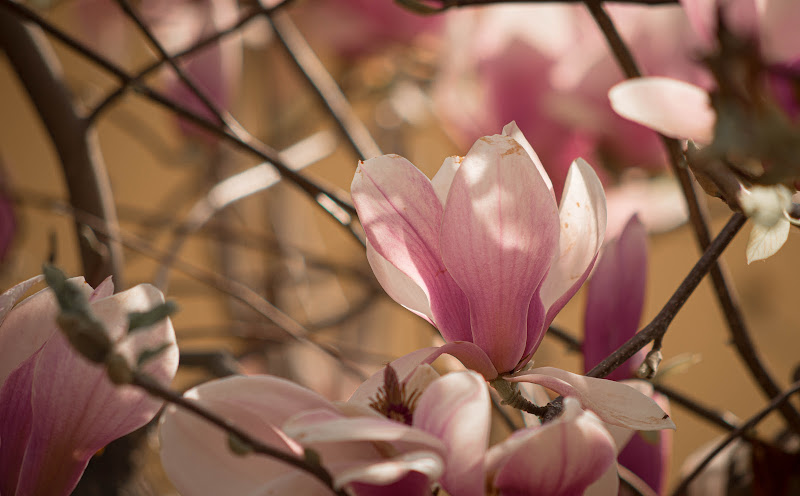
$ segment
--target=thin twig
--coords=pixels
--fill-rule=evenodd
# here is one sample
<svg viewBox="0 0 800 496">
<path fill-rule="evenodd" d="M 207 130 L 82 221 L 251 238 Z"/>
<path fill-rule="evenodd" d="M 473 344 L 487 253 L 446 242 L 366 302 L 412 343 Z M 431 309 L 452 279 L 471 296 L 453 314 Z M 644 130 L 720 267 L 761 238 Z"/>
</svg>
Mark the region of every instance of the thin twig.
<svg viewBox="0 0 800 496">
<path fill-rule="evenodd" d="M 717 298 L 722 308 L 733 341 L 739 355 L 762 390 L 770 398 L 776 398 L 782 390 L 762 362 L 750 337 L 740 307 L 721 263 L 716 261 L 711 268 L 710 273 Z M 676 175 L 687 202 L 691 223 L 694 229 L 696 238 L 702 250 L 707 250 L 710 242 L 710 236 L 704 207 L 700 202 L 680 145 L 679 141 L 658 134 L 669 154 L 671 168 Z M 602 0 L 584 0 L 585 4 L 603 33 L 614 55 L 627 78 L 641 77 L 641 73 L 631 52 L 615 27 L 613 22 L 603 7 Z M 800 414 L 791 403 L 783 403 L 780 408 L 780 412 L 794 432 L 800 434 Z"/>
<path fill-rule="evenodd" d="M 699 403 L 698 401 L 691 399 L 684 394 L 660 383 L 653 383 L 654 390 L 666 396 L 670 401 L 686 409 L 700 417 L 728 431 L 736 430 L 740 422 L 734 414 L 728 411 L 717 411 Z"/>
<path fill-rule="evenodd" d="M 149 394 L 191 412 L 228 433 L 247 445 L 254 453 L 268 456 L 307 473 L 316 478 L 338 496 L 347 496 L 345 491 L 336 489 L 331 474 L 320 465 L 310 463 L 304 459 L 289 454 L 283 451 L 268 445 L 238 427 L 230 421 L 205 408 L 196 401 L 185 397 L 177 392 L 163 386 L 148 376 L 138 372 L 133 372 L 132 384 L 144 390 Z"/>
<path fill-rule="evenodd" d="M 57 151 L 68 189 L 70 202 L 75 208 L 89 212 L 113 226 L 117 226 L 117 218 L 109 180 L 95 130 L 80 116 L 64 83 L 59 62 L 47 40 L 39 29 L 6 11 L 0 11 L 0 44 L 38 111 Z M 124 287 L 122 275 L 122 251 L 119 244 L 101 235 L 94 240 L 95 246 L 88 240 L 83 225 L 76 224 L 84 275 L 89 283 L 96 286 L 109 275 L 113 275 L 117 286 Z"/>
<path fill-rule="evenodd" d="M 194 266 L 180 259 L 175 259 L 173 265 L 174 269 L 229 296 L 238 300 L 272 322 L 294 340 L 312 347 L 334 358 L 344 370 L 363 381 L 367 378 L 365 373 L 348 362 L 336 348 L 312 340 L 308 330 L 249 287 L 237 281 L 229 279 L 210 270 Z M 161 260 L 167 254 L 154 248 L 146 241 L 117 227 L 112 229 L 96 216 L 80 211 L 61 203 L 53 203 L 52 207 L 57 212 L 72 216 L 77 221 L 84 224 L 118 242 L 124 246 L 156 261 Z"/>
<path fill-rule="evenodd" d="M 279 41 L 331 114 L 359 157 L 364 160 L 382 155 L 380 148 L 375 141 L 364 124 L 358 117 L 347 99 L 333 78 L 316 55 L 287 12 L 279 11 L 267 15 Z"/>
<path fill-rule="evenodd" d="M 69 36 L 32 10 L 12 0 L 0 0 L 0 7 L 5 8 L 35 23 L 52 36 L 124 82 L 130 84 L 143 96 L 234 145 L 251 153 L 275 166 L 283 178 L 288 179 L 312 198 L 339 223 L 348 229 L 356 240 L 363 245 L 364 241 L 353 225 L 352 220 L 356 213 L 354 207 L 347 201 L 342 198 L 343 194 L 327 190 L 305 176 L 294 171 L 281 161 L 277 151 L 256 139 L 246 140 L 223 129 L 186 107 L 177 103 L 144 85 L 136 82 L 132 76 L 99 54 Z"/>
<path fill-rule="evenodd" d="M 585 375 L 593 377 L 605 377 L 611 372 L 634 355 L 648 343 L 664 335 L 672 321 L 699 284 L 702 279 L 745 223 L 746 217 L 740 213 L 735 213 L 694 266 L 662 309 L 650 323 L 605 359 L 598 364 Z"/>
<path fill-rule="evenodd" d="M 545 335 L 552 337 L 562 342 L 566 347 L 570 351 L 581 353 L 583 344 L 580 340 L 557 326 L 550 325 Z"/>
<path fill-rule="evenodd" d="M 786 402 L 792 395 L 800 390 L 800 382 L 796 382 L 789 389 L 773 399 L 770 403 L 749 420 L 733 431 L 710 452 L 695 468 L 690 474 L 685 477 L 673 492 L 671 496 L 678 496 L 684 494 L 688 486 L 721 451 L 732 442 L 754 427 L 772 412 Z"/>
</svg>

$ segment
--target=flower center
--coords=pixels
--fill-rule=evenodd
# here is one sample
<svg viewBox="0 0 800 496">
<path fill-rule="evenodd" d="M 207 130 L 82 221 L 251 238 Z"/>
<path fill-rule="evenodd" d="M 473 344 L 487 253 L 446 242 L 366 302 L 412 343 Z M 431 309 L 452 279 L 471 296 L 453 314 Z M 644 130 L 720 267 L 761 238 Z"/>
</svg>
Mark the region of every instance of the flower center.
<svg viewBox="0 0 800 496">
<path fill-rule="evenodd" d="M 396 373 L 390 365 L 387 365 L 384 370 L 384 385 L 378 391 L 374 399 L 370 402 L 369 406 L 388 418 L 408 425 L 412 425 L 413 415 L 419 395 L 419 390 L 409 393 L 405 383 L 401 384 Z"/>
</svg>

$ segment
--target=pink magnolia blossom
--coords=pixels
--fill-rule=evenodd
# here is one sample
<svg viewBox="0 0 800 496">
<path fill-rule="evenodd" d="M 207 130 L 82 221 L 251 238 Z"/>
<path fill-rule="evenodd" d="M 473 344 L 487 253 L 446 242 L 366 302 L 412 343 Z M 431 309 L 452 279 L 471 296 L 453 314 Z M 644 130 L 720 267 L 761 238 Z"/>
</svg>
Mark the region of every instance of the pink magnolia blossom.
<svg viewBox="0 0 800 496">
<path fill-rule="evenodd" d="M 393 380 L 386 380 L 387 372 L 379 372 L 359 388 L 348 403 L 337 406 L 315 393 L 288 381 L 269 376 L 237 377 L 210 382 L 190 390 L 186 395 L 227 418 L 264 442 L 301 458 L 305 449 L 314 449 L 321 463 L 334 477 L 334 484 L 360 496 L 373 494 L 398 495 L 430 494 L 431 484 L 440 479 L 445 487 L 456 488 L 464 486 L 483 488 L 480 469 L 488 441 L 490 403 L 485 383 L 477 374 L 469 372 L 453 373 L 439 379 L 430 367 L 406 367 L 401 359 L 392 363 Z M 172 481 L 184 495 L 251 494 L 329 494 L 330 490 L 305 472 L 287 469 L 285 464 L 263 456 L 242 457 L 233 454 L 227 446 L 224 432 L 191 415 L 170 406 L 165 414 L 160 430 L 162 462 Z"/>
<path fill-rule="evenodd" d="M 391 154 L 361 162 L 353 180 L 352 196 L 367 236 L 367 257 L 380 283 L 394 300 L 434 324 L 448 343 L 457 343 L 461 351 L 457 358 L 470 361 L 488 379 L 517 370 L 527 364 L 556 314 L 578 290 L 592 269 L 605 231 L 606 216 L 603 189 L 591 166 L 579 158 L 573 163 L 566 181 L 560 209 L 556 206 L 552 185 L 536 155 L 514 122 L 504 128 L 504 134 L 480 138 L 465 157 L 448 157 L 432 181 L 404 158 Z"/>
<path fill-rule="evenodd" d="M 17 304 L 18 300 L 32 287 L 43 279 L 39 276 L 19 284 L 0 296 L 0 443 L 0 492 L 4 495 L 68 495 L 76 485 L 92 455 L 111 441 L 141 427 L 154 417 L 162 402 L 131 386 L 116 386 L 109 380 L 103 367 L 90 362 L 75 352 L 55 323 L 59 309 L 53 292 L 48 289 L 39 292 Z M 89 299 L 93 312 L 104 323 L 113 341 L 119 341 L 119 351 L 128 359 L 134 359 L 140 352 L 168 344 L 172 345 L 144 366 L 144 372 L 163 382 L 171 380 L 177 369 L 178 354 L 172 326 L 168 318 L 120 342 L 127 328 L 129 313 L 145 311 L 164 301 L 162 294 L 151 285 L 140 285 L 114 296 L 110 278 L 93 290 L 81 277 L 71 280 L 79 285 Z"/>
<path fill-rule="evenodd" d="M 334 405 L 314 393 L 289 382 L 269 376 L 239 377 L 210 382 L 186 393 L 206 407 L 213 409 L 268 443 L 301 457 L 309 447 L 319 454 L 320 464 L 332 473 L 335 485 L 357 495 L 429 495 L 432 483 L 439 482 L 448 493 L 459 496 L 529 493 L 551 496 L 577 494 L 595 481 L 614 462 L 614 442 L 599 420 L 581 410 L 576 400 L 566 399 L 564 415 L 552 423 L 520 431 L 487 451 L 492 413 L 486 382 L 475 372 L 455 372 L 439 378 L 431 368 L 418 362 L 427 350 L 421 350 L 396 360 L 388 367 L 363 383 L 346 404 Z M 171 407 L 166 411 L 161 428 L 162 460 L 169 476 L 184 495 L 218 494 L 222 491 L 239 494 L 329 494 L 329 490 L 304 473 L 264 457 L 240 457 L 231 453 L 220 430 Z"/>
<path fill-rule="evenodd" d="M 589 370 L 633 336 L 637 332 L 643 308 L 647 269 L 647 235 L 643 224 L 634 216 L 629 220 L 619 238 L 605 245 L 602 255 L 589 282 L 585 318 L 585 332 L 583 350 L 585 371 Z M 656 432 L 643 432 L 635 433 L 620 444 L 619 464 L 629 469 L 659 494 L 664 488 L 672 441 L 672 433 L 667 430 Z M 665 397 L 653 392 L 652 386 L 642 381 L 631 381 L 645 354 L 643 349 L 606 377 L 612 380 L 623 381 L 656 401 L 663 410 L 668 411 L 669 403 Z"/>
</svg>

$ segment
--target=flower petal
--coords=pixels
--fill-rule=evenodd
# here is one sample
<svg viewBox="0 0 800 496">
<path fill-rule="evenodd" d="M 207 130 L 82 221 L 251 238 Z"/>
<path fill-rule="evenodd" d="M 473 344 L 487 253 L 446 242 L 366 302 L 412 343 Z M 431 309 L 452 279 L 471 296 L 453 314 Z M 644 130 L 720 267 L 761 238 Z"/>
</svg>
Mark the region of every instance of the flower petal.
<svg viewBox="0 0 800 496">
<path fill-rule="evenodd" d="M 367 258 L 376 278 L 389 296 L 395 301 L 404 307 L 433 324 L 433 317 L 427 295 L 413 280 L 377 253 L 368 239 L 366 245 Z"/>
<path fill-rule="evenodd" d="M 384 461 L 368 463 L 337 474 L 333 484 L 337 487 L 341 487 L 356 483 L 356 494 L 362 496 L 371 492 L 369 489 L 361 487 L 365 485 L 382 486 L 373 489 L 377 494 L 386 495 L 399 494 L 397 495 L 430 494 L 431 481 L 438 480 L 443 471 L 444 462 L 437 454 L 429 451 L 416 451 L 402 454 Z M 406 481 L 411 471 L 426 476 L 422 478 L 413 475 Z M 403 487 L 385 487 L 398 482 Z"/>
<path fill-rule="evenodd" d="M 558 236 L 558 223 L 556 207 L 548 188 L 523 148 L 512 138 L 496 135 L 479 139 L 465 158 L 453 181 L 443 215 L 441 234 L 441 254 L 447 269 L 469 300 L 470 321 L 472 332 L 471 341 L 484 350 L 498 370 L 511 371 L 523 356 L 526 340 L 528 307 L 547 271 L 556 249 Z"/>
<path fill-rule="evenodd" d="M 646 77 L 633 79 L 617 84 L 609 92 L 609 98 L 613 109 L 621 116 L 645 126 L 667 136 L 680 139 L 691 139 L 702 144 L 710 143 L 713 139 L 713 131 L 716 115 L 710 104 L 710 99 L 707 92 L 701 88 L 686 82 L 663 77 Z"/>
<path fill-rule="evenodd" d="M 32 426 L 32 416 L 31 401 L 32 383 L 39 352 L 35 352 L 10 374 L 0 388 L 0 494 L 17 494 L 17 485 Z"/>
<path fill-rule="evenodd" d="M 441 441 L 429 434 L 402 423 L 389 420 L 384 418 L 362 417 L 353 418 L 349 417 L 325 418 L 316 415 L 312 416 L 301 415 L 288 420 L 281 428 L 289 436 L 304 445 L 328 443 L 367 441 L 371 442 L 382 441 L 390 443 L 394 446 L 422 448 L 444 455 L 445 448 Z"/>
<path fill-rule="evenodd" d="M 162 418 L 160 429 L 162 463 L 170 479 L 182 494 L 201 495 L 240 494 L 256 494 L 267 482 L 285 475 L 288 470 L 285 464 L 267 457 L 256 456 L 242 457 L 234 454 L 228 447 L 227 435 L 220 429 L 192 414 L 170 405 Z M 266 443 L 286 452 L 302 456 L 302 447 L 279 430 L 278 426 L 300 411 L 311 409 L 335 409 L 332 404 L 318 394 L 285 380 L 268 376 L 229 377 L 205 383 L 185 393 L 187 397 L 233 422 L 239 427 Z M 312 479 L 303 473 L 301 479 Z"/>
<path fill-rule="evenodd" d="M 559 255 L 553 263 L 541 289 L 541 301 L 547 313 L 543 328 L 536 330 L 529 318 L 528 352 L 536 349 L 543 338 L 544 332 L 556 315 L 580 288 L 591 271 L 604 238 L 606 223 L 606 204 L 604 191 L 597 175 L 588 163 L 579 158 L 572 163 L 567 177 L 559 211 L 560 222 Z"/>
<path fill-rule="evenodd" d="M 791 228 L 789 221 L 779 221 L 772 226 L 768 227 L 754 222 L 750 235 L 746 251 L 748 265 L 749 264 L 756 261 L 765 259 L 775 254 L 785 243 L 788 237 Z"/>
<path fill-rule="evenodd" d="M 447 196 L 454 177 L 463 160 L 463 157 L 457 156 L 452 156 L 445 158 L 444 162 L 431 181 L 432 186 L 437 197 L 440 201 L 443 207 L 446 203 Z"/>
<path fill-rule="evenodd" d="M 440 255 L 439 246 L 439 233 L 442 217 L 442 206 L 435 193 L 430 181 L 406 159 L 395 155 L 388 155 L 361 162 L 354 178 L 351 188 L 353 198 L 368 239 L 375 251 L 420 287 L 429 300 L 434 322 L 447 341 L 470 339 L 467 317 L 467 302 L 462 292 L 447 272 Z"/>
<path fill-rule="evenodd" d="M 43 289 L 19 303 L 8 313 L 0 326 L 0 384 L 21 363 L 38 350 L 53 333 L 58 329 L 55 320 L 58 310 L 58 305 L 51 289 Z M 42 280 L 36 277 L 22 283 L 9 290 L 4 294 L 5 300 L 2 304 L 4 309 L 6 304 L 10 306 L 37 282 Z M 68 279 L 77 285 L 88 297 L 94 290 L 85 282 L 83 277 Z"/>
<path fill-rule="evenodd" d="M 63 334 L 57 331 L 46 342 L 39 353 L 32 383 L 31 404 L 33 421 L 29 444 L 22 469 L 19 490 L 20 494 L 68 494 L 76 484 L 91 456 L 111 441 L 131 432 L 149 422 L 160 408 L 163 402 L 132 386 L 117 386 L 108 379 L 104 367 L 89 362 L 75 352 Z M 157 289 L 149 285 L 141 285 L 124 292 L 92 303 L 93 312 L 105 325 L 112 336 L 127 329 L 129 313 L 149 310 L 157 302 L 163 302 L 163 297 Z M 160 381 L 170 381 L 177 368 L 178 355 L 173 328 L 168 318 L 146 330 L 139 331 L 141 343 L 145 343 L 154 335 L 158 342 L 172 345 L 146 365 L 145 370 Z M 128 348 L 133 357 L 145 350 L 132 344 Z"/>
<path fill-rule="evenodd" d="M 538 156 L 517 125 L 515 121 L 513 121 L 504 126 L 502 133 L 503 135 L 511 137 L 520 144 L 527 153 L 535 165 L 545 183 L 555 199 L 555 194 L 552 182 L 542 163 Z"/>
<path fill-rule="evenodd" d="M 633 216 L 628 222 L 619 238 L 607 244 L 589 282 L 584 323 L 584 370 L 588 371 L 633 336 L 637 331 L 643 308 L 647 271 L 647 236 L 646 229 L 637 216 Z M 645 353 L 643 349 L 606 377 L 610 380 L 621 380 L 633 377 L 636 368 L 641 362 Z"/>
<path fill-rule="evenodd" d="M 630 386 L 617 382 L 578 375 L 552 367 L 543 367 L 519 373 L 506 379 L 511 382 L 530 382 L 544 386 L 566 397 L 574 397 L 579 400 L 583 408 L 594 413 L 602 420 L 607 423 L 639 430 L 656 430 L 668 428 L 674 429 L 675 425 L 666 413 L 651 399 Z"/>
<path fill-rule="evenodd" d="M 484 490 L 483 458 L 488 445 L 491 417 L 490 398 L 485 381 L 479 374 L 472 372 L 454 372 L 446 375 L 432 383 L 421 396 L 413 417 L 413 425 L 435 436 L 443 441 L 447 448 L 445 472 L 441 484 L 448 493 L 466 496 L 483 496 Z"/>
<path fill-rule="evenodd" d="M 571 419 L 566 414 L 574 408 L 568 398 L 565 402 L 565 419 L 555 421 L 537 428 L 527 429 L 515 437 L 511 453 L 502 458 L 502 465 L 496 468 L 494 486 L 502 494 L 534 494 L 547 496 L 583 494 L 584 490 L 603 475 L 613 463 L 616 455 L 612 439 L 599 422 L 584 412 L 579 413 Z M 507 449 L 502 442 L 493 451 Z"/>
</svg>

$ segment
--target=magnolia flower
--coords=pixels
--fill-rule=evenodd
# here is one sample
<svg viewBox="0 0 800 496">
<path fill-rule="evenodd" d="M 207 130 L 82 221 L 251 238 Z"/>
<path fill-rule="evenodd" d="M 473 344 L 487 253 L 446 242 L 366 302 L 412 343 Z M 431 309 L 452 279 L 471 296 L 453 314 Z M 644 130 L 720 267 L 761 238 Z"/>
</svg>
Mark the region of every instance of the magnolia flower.
<svg viewBox="0 0 800 496">
<path fill-rule="evenodd" d="M 597 479 L 614 462 L 614 441 L 596 418 L 580 409 L 576 400 L 566 399 L 564 414 L 552 423 L 522 430 L 488 450 L 491 416 L 490 399 L 485 381 L 475 372 L 456 372 L 440 377 L 429 366 L 419 364 L 420 351 L 398 359 L 363 383 L 345 404 L 335 405 L 310 391 L 282 379 L 266 376 L 237 377 L 204 383 L 186 394 L 270 444 L 301 457 L 308 448 L 317 453 L 321 465 L 333 475 L 335 486 L 357 495 L 430 495 L 432 483 L 439 483 L 450 495 L 465 496 L 535 492 L 544 496 L 577 494 Z M 246 494 L 329 494 L 329 490 L 305 473 L 268 458 L 235 456 L 226 445 L 223 432 L 171 406 L 165 413 L 161 427 L 162 460 L 169 476 L 184 496 L 227 493 Z"/>
<path fill-rule="evenodd" d="M 584 369 L 588 371 L 633 336 L 637 331 L 643 308 L 647 269 L 647 235 L 643 225 L 635 215 L 629 220 L 619 238 L 605 245 L 602 255 L 588 284 L 583 345 Z M 627 436 L 619 439 L 619 464 L 630 470 L 659 494 L 664 490 L 672 440 L 671 432 L 663 430 L 659 432 L 628 432 Z M 666 398 L 654 392 L 652 386 L 644 381 L 632 380 L 646 353 L 642 350 L 617 368 L 606 378 L 623 382 L 650 397 L 667 412 L 670 404 Z"/>
<path fill-rule="evenodd" d="M 29 289 L 43 279 L 39 276 L 19 284 L 0 296 L 0 444 L 0 494 L 9 495 L 47 494 L 52 495 L 68 495 L 76 485 L 92 455 L 111 441 L 137 429 L 151 420 L 163 403 L 132 386 L 116 386 L 109 380 L 103 367 L 90 362 L 75 352 L 56 324 L 59 308 L 52 290 L 46 289 L 16 304 Z M 147 311 L 164 300 L 160 291 L 149 285 L 140 285 L 114 296 L 110 277 L 93 290 L 81 277 L 72 280 L 88 295 L 93 313 L 104 323 L 112 341 L 119 341 L 127 330 L 129 313 Z M 177 370 L 178 352 L 171 323 L 166 319 L 119 342 L 119 352 L 130 359 L 163 344 L 172 344 L 143 367 L 143 371 L 160 381 L 169 382 Z"/>
<path fill-rule="evenodd" d="M 488 441 L 490 403 L 485 383 L 476 373 L 460 372 L 437 378 L 431 367 L 406 367 L 402 358 L 363 384 L 347 404 L 335 405 L 317 394 L 288 381 L 270 376 L 233 377 L 203 384 L 187 392 L 186 396 L 221 415 L 266 443 L 301 458 L 308 448 L 316 453 L 322 466 L 333 475 L 335 485 L 357 495 L 379 494 L 418 495 L 430 494 L 430 485 L 438 480 L 453 494 L 460 494 L 459 487 L 483 487 L 480 468 Z M 188 413 L 170 406 L 165 413 L 160 429 L 162 462 L 172 482 L 185 496 L 229 494 L 329 494 L 330 490 L 305 472 L 287 469 L 284 463 L 262 456 L 239 457 L 229 450 L 223 431 Z"/>
<path fill-rule="evenodd" d="M 392 154 L 361 162 L 352 184 L 353 200 L 367 235 L 367 257 L 381 285 L 394 300 L 434 324 L 448 343 L 460 343 L 462 361 L 481 362 L 473 368 L 491 380 L 501 373 L 514 372 L 527 364 L 556 314 L 578 290 L 593 267 L 606 227 L 605 197 L 600 182 L 591 167 L 580 158 L 571 164 L 559 210 L 556 204 L 551 183 L 531 146 L 513 122 L 505 127 L 502 134 L 479 139 L 465 157 L 448 157 L 432 181 L 406 159 Z"/>
</svg>

